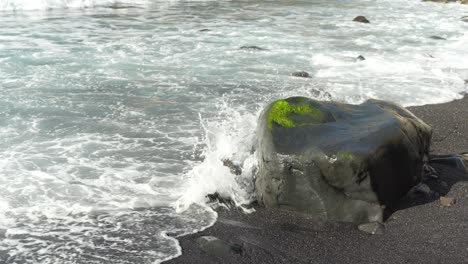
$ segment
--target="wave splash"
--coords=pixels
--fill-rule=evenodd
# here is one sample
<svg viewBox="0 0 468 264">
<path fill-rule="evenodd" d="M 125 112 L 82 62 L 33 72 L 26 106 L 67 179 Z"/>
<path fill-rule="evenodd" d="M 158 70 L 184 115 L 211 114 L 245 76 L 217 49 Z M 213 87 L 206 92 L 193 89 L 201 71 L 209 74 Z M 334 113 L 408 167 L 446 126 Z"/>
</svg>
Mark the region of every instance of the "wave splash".
<svg viewBox="0 0 468 264">
<path fill-rule="evenodd" d="M 205 205 L 208 201 L 207 195 L 217 193 L 222 197 L 228 197 L 233 201 L 235 205 L 241 207 L 254 201 L 254 177 L 257 166 L 254 147 L 255 135 L 255 130 L 258 114 L 246 111 L 238 110 L 236 111 L 225 102 L 220 104 L 218 117 L 211 120 L 205 120 L 200 114 L 200 123 L 206 135 L 199 144 L 204 146 L 201 155 L 203 161 L 196 165 L 186 174 L 185 191 L 181 198 L 176 202 L 176 209 L 179 211 L 185 211 L 192 204 Z M 227 160 L 235 166 L 241 169 L 236 174 L 224 164 Z"/>
</svg>

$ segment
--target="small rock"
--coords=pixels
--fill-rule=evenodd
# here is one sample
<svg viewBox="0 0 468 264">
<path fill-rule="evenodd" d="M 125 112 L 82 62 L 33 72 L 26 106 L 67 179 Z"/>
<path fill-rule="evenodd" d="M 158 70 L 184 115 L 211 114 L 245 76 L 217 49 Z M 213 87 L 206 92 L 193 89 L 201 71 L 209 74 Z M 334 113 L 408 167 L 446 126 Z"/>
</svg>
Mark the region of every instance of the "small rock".
<svg viewBox="0 0 468 264">
<path fill-rule="evenodd" d="M 427 195 L 431 193 L 430 187 L 427 184 L 423 183 L 419 183 L 419 184 L 413 187 L 410 191 L 411 194 L 423 194 Z"/>
<path fill-rule="evenodd" d="M 438 40 L 445 40 L 447 39 L 439 36 L 437 36 L 433 35 L 435 36 L 430 36 L 431 39 Z"/>
<path fill-rule="evenodd" d="M 441 196 L 439 200 L 440 200 L 440 204 L 445 207 L 449 207 L 453 206 L 456 202 L 456 199 L 451 197 L 449 197 Z"/>
<path fill-rule="evenodd" d="M 358 61 L 362 61 L 366 60 L 364 56 L 360 55 L 356 58 Z"/>
<path fill-rule="evenodd" d="M 468 22 L 468 16 L 465 16 L 461 18 L 461 21 L 466 22 Z"/>
<path fill-rule="evenodd" d="M 450 0 L 421 0 L 424 2 L 435 2 L 442 3 L 446 3 Z"/>
<path fill-rule="evenodd" d="M 468 84 L 468 79 L 464 80 L 464 83 L 467 84 Z"/>
<path fill-rule="evenodd" d="M 378 222 L 372 222 L 368 223 L 362 224 L 358 226 L 358 229 L 364 232 L 374 235 L 383 235 L 384 233 L 384 226 L 382 223 Z"/>
<path fill-rule="evenodd" d="M 229 168 L 231 173 L 236 175 L 240 175 L 242 174 L 242 170 L 240 166 L 236 165 L 232 162 L 233 161 L 229 159 L 225 159 L 223 160 L 222 161 L 224 166 L 228 167 Z"/>
<path fill-rule="evenodd" d="M 370 22 L 366 17 L 362 16 L 358 16 L 352 20 L 355 22 L 366 23 L 370 23 Z"/>
<path fill-rule="evenodd" d="M 310 78 L 310 77 L 309 73 L 308 73 L 304 71 L 296 71 L 298 72 L 293 72 L 289 75 L 291 76 L 298 77 L 306 78 Z"/>
<path fill-rule="evenodd" d="M 228 197 L 224 197 L 222 196 L 217 192 L 216 192 L 212 194 L 208 194 L 206 197 L 210 200 L 209 201 L 213 203 L 217 202 L 221 204 L 223 204 L 229 207 L 235 205 L 234 201 Z"/>
<path fill-rule="evenodd" d="M 267 49 L 256 46 L 241 46 L 240 49 L 245 50 L 257 50 L 262 51 L 267 50 Z"/>
<path fill-rule="evenodd" d="M 199 32 L 208 32 L 212 30 L 209 29 L 203 29 L 199 30 Z"/>
</svg>

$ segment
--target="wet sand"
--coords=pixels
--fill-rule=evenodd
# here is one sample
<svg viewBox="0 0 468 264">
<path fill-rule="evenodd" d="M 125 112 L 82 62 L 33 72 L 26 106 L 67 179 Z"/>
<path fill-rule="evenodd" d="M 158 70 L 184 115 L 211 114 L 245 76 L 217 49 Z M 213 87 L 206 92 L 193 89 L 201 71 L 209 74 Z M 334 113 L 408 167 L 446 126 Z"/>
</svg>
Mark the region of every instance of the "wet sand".
<svg viewBox="0 0 468 264">
<path fill-rule="evenodd" d="M 306 215 L 294 212 L 256 207 L 256 213 L 245 214 L 236 209 L 226 210 L 219 210 L 219 217 L 216 224 L 202 232 L 178 238 L 183 251 L 183 255 L 166 263 L 345 263 L 468 263 L 468 174 L 461 170 L 439 163 L 431 163 L 440 177 L 427 182 L 431 190 L 431 194 L 421 194 L 403 198 L 398 207 L 391 212 L 385 223 L 385 231 L 383 235 L 372 235 L 359 231 L 353 224 L 323 222 Z M 432 126 L 434 131 L 431 152 L 434 156 L 468 151 L 468 96 L 463 99 L 444 104 L 409 107 L 410 111 Z M 209 254 L 200 249 L 196 240 L 203 236 L 213 236 L 221 239 L 221 248 Z M 456 204 L 450 207 L 443 207 L 439 200 L 440 196 L 456 198 Z"/>
</svg>

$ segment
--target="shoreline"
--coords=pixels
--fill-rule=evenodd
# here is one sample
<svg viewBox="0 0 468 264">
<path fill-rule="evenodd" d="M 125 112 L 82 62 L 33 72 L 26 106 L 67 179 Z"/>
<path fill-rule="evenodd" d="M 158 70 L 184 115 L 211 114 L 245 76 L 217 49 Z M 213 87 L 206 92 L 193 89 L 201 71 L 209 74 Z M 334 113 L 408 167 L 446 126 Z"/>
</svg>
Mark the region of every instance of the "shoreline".
<svg viewBox="0 0 468 264">
<path fill-rule="evenodd" d="M 255 213 L 245 214 L 236 208 L 218 210 L 218 218 L 215 224 L 201 232 L 177 238 L 182 249 L 182 255 L 163 263 L 464 263 L 468 257 L 468 222 L 468 174 L 443 164 L 432 164 L 439 174 L 439 178 L 428 183 L 432 193 L 410 197 L 404 197 L 385 222 L 385 233 L 381 235 L 370 235 L 359 231 L 354 225 L 347 223 L 332 223 L 320 221 L 310 216 L 294 212 L 257 207 Z M 458 153 L 468 151 L 468 95 L 463 98 L 448 103 L 409 107 L 407 108 L 433 128 L 431 155 L 441 155 Z M 214 236 L 236 250 L 226 252 L 220 251 L 216 254 L 209 254 L 201 250 L 196 240 L 203 236 Z M 444 207 L 440 204 L 439 196 L 456 198 L 456 204 L 450 207 Z"/>
</svg>

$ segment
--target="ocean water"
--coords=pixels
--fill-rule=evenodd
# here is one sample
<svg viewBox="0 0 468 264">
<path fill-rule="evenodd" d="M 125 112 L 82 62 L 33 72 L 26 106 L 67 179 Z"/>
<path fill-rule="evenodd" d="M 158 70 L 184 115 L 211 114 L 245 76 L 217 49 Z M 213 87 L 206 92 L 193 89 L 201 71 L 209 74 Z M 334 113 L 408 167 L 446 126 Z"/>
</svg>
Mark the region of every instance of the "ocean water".
<svg viewBox="0 0 468 264">
<path fill-rule="evenodd" d="M 468 6 L 403 0 L 216 1 L 84 0 L 0 0 L 0 263 L 159 263 L 182 254 L 176 236 L 202 230 L 216 222 L 216 215 L 205 196 L 215 192 L 231 197 L 239 207 L 252 201 L 256 162 L 254 149 L 256 120 L 262 108 L 272 100 L 295 95 L 359 104 L 369 98 L 392 100 L 406 106 L 445 102 L 462 97 L 468 90 L 468 23 L 461 21 L 462 16 L 468 16 Z M 242 168 L 242 175 L 234 175 L 222 163 L 227 158 Z M 309 71 L 311 79 L 288 76 L 292 71 Z M 372 23 L 366 24 L 350 22 L 356 15 L 365 15 Z M 265 50 L 239 49 L 253 44 Z M 363 55 L 367 60 L 357 61 L 357 55 Z"/>
</svg>

